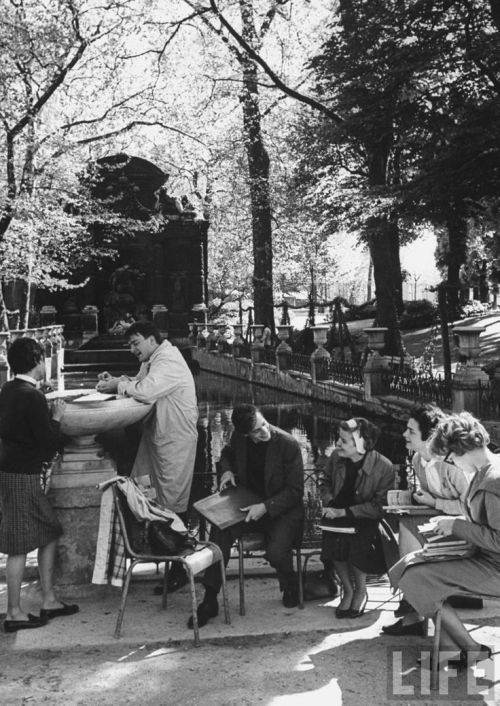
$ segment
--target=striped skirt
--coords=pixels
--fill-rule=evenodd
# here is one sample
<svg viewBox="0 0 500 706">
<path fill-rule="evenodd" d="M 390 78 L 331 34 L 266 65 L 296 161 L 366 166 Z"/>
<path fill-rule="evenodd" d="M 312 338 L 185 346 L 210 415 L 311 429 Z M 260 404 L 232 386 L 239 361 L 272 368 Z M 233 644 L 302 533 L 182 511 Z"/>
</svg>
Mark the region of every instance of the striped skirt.
<svg viewBox="0 0 500 706">
<path fill-rule="evenodd" d="M 0 471 L 0 504 L 1 512 L 0 535 L 0 552 L 11 555 L 25 554 L 48 544 L 59 537 L 63 532 L 62 527 L 56 515 L 40 485 L 40 477 L 37 473 L 30 475 L 26 474 L 6 473 Z"/>
</svg>

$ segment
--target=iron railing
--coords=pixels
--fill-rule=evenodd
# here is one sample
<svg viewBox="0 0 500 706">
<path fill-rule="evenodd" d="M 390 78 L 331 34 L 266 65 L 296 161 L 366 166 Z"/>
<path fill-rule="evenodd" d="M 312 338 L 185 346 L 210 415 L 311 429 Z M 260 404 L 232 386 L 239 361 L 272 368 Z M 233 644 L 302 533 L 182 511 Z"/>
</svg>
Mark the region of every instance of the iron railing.
<svg viewBox="0 0 500 706">
<path fill-rule="evenodd" d="M 297 371 L 302 373 L 311 374 L 311 363 L 310 356 L 308 355 L 297 353 L 291 353 L 289 363 L 289 370 Z"/>
<path fill-rule="evenodd" d="M 363 370 L 362 370 L 361 366 L 349 361 L 343 361 L 339 359 L 331 358 L 329 362 L 329 377 L 335 381 L 345 384 L 360 387 L 364 386 Z"/>
<path fill-rule="evenodd" d="M 424 372 L 414 371 L 406 369 L 402 370 L 396 369 L 386 371 L 382 374 L 388 393 L 397 396 L 410 399 L 416 402 L 433 402 L 445 409 L 451 407 L 451 379 L 448 379 L 438 374 L 434 375 L 428 372 Z"/>
<path fill-rule="evenodd" d="M 260 350 L 260 361 L 267 364 L 276 366 L 276 356 L 274 348 L 265 348 Z"/>
</svg>

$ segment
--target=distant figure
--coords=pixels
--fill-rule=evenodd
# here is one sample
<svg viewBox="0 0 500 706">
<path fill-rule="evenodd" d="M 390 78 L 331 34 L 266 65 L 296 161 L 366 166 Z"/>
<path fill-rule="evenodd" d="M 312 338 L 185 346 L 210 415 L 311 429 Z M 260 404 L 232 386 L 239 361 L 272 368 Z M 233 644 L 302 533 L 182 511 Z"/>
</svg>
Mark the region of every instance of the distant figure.
<svg viewBox="0 0 500 706">
<path fill-rule="evenodd" d="M 113 326 L 109 329 L 109 333 L 116 335 L 124 335 L 126 331 L 135 321 L 134 317 L 130 313 L 126 313 L 123 318 L 115 322 Z"/>
<path fill-rule="evenodd" d="M 262 335 L 262 342 L 266 348 L 268 348 L 272 347 L 272 332 L 267 322 L 265 324 L 264 322 L 264 327 Z"/>
</svg>

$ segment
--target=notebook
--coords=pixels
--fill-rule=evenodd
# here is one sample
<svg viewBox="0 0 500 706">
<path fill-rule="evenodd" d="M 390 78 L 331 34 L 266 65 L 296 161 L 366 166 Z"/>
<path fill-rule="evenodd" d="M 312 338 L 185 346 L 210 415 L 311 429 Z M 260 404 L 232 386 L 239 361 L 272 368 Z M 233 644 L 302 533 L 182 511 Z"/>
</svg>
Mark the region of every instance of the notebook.
<svg viewBox="0 0 500 706">
<path fill-rule="evenodd" d="M 230 486 L 221 492 L 213 494 L 194 503 L 193 506 L 200 514 L 212 524 L 216 525 L 221 530 L 239 523 L 245 519 L 246 513 L 240 508 L 262 502 L 262 499 L 254 492 L 242 486 Z"/>
</svg>

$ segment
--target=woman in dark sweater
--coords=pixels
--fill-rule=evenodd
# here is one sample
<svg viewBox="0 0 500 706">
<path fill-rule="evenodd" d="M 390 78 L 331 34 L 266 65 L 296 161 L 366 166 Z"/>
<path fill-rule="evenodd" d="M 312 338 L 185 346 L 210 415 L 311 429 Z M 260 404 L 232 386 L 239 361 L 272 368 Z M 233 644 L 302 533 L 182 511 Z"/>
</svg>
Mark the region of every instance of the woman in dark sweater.
<svg viewBox="0 0 500 706">
<path fill-rule="evenodd" d="M 8 351 L 8 362 L 15 376 L 0 389 L 0 503 L 1 509 L 0 552 L 8 554 L 6 569 L 8 604 L 4 630 L 8 632 L 41 627 L 51 618 L 77 612 L 79 606 L 62 604 L 55 596 L 52 578 L 57 541 L 62 532 L 62 528 L 40 485 L 40 476 L 44 462 L 51 460 L 57 451 L 59 422 L 64 412 L 64 402 L 59 400 L 54 403 L 51 420 L 46 398 L 36 385 L 44 376 L 44 354 L 40 345 L 33 339 L 24 337 L 15 340 Z M 42 596 L 40 617 L 24 612 L 20 604 L 21 587 L 27 554 L 38 547 L 38 563 Z"/>
<path fill-rule="evenodd" d="M 356 618 L 363 614 L 367 596 L 366 587 L 366 573 L 381 574 L 387 571 L 378 526 L 383 514 L 383 506 L 386 502 L 387 491 L 394 486 L 394 472 L 392 463 L 384 456 L 373 449 L 380 432 L 378 428 L 360 416 L 341 423 L 336 448 L 328 459 L 322 479 L 321 492 L 324 517 L 334 523 L 355 528 L 355 534 L 346 534 L 327 531 L 323 533 L 322 550 L 322 559 L 328 571 L 333 566 L 342 583 L 342 599 L 336 610 L 336 618 Z"/>
</svg>

